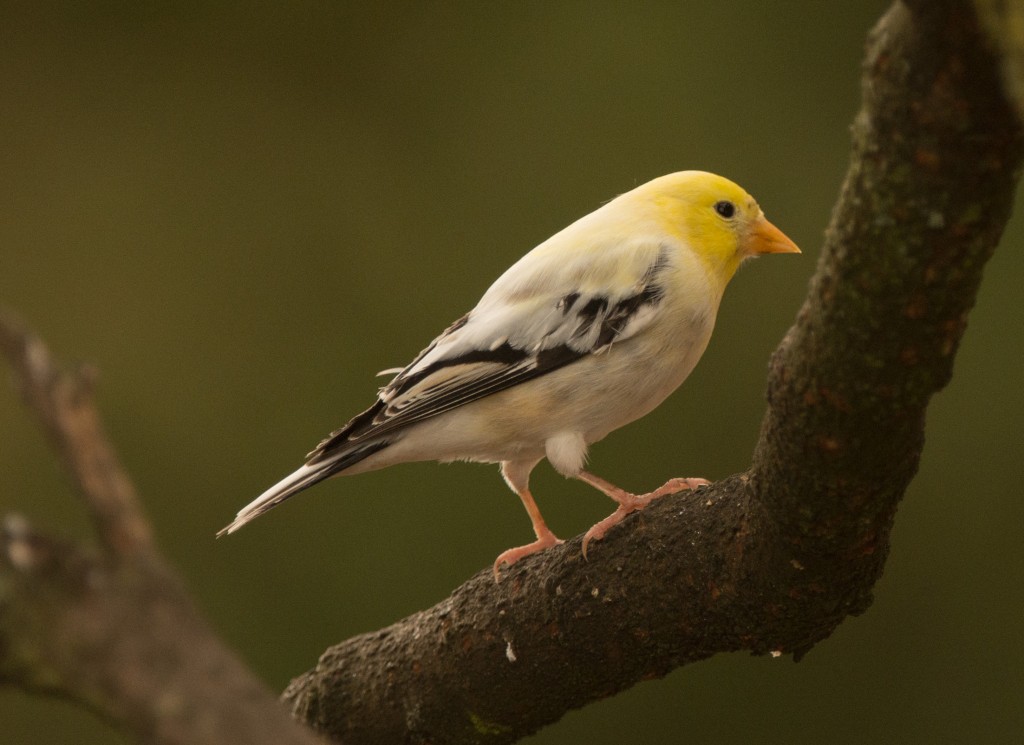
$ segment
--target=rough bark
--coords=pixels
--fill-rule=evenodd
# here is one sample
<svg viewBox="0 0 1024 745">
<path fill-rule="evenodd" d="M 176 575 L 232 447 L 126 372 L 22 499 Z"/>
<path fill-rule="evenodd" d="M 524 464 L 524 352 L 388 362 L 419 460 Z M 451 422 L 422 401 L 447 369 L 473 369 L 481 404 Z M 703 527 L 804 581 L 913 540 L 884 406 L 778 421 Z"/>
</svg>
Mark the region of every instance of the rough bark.
<svg viewBox="0 0 1024 745">
<path fill-rule="evenodd" d="M 984 270 L 1008 217 L 1021 161 L 1021 126 L 1003 94 L 999 68 L 968 0 L 896 2 L 870 36 L 863 78 L 864 104 L 854 126 L 851 162 L 807 300 L 771 362 L 765 423 L 749 470 L 700 491 L 664 498 L 613 531 L 583 559 L 578 538 L 512 567 L 499 585 L 483 570 L 438 605 L 377 632 L 353 638 L 326 651 L 315 668 L 293 681 L 284 695 L 296 715 L 342 743 L 513 742 L 574 708 L 721 651 L 803 655 L 850 615 L 865 611 L 885 561 L 894 512 L 919 463 L 927 402 L 945 384 Z M 20 519 L 7 519 L 0 545 L 0 679 L 82 700 L 148 742 L 310 742 L 312 736 L 289 723 L 280 708 L 212 634 L 157 551 L 128 480 L 103 436 L 83 376 L 59 377 L 39 344 L 8 320 L 0 324 L 0 340 L 93 516 L 101 548 L 93 552 L 36 534 Z"/>
<path fill-rule="evenodd" d="M 133 734 L 140 742 L 181 745 L 242 743 L 309 744 L 323 741 L 294 721 L 269 690 L 227 649 L 199 613 L 180 579 L 160 555 L 130 479 L 104 433 L 92 395 L 92 373 L 87 369 L 60 371 L 54 365 L 44 344 L 9 314 L 0 314 L 0 349 L 10 362 L 27 404 L 38 417 L 93 521 L 99 545 L 94 550 L 35 532 L 23 517 L 8 514 L 0 532 L 0 681 L 75 699 Z"/>
</svg>

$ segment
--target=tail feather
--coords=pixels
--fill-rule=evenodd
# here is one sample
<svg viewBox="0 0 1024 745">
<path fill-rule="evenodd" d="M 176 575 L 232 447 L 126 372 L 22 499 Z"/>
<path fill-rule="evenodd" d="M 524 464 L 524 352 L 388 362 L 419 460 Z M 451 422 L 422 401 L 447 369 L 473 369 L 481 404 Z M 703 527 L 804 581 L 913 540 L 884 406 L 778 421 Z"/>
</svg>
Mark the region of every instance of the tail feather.
<svg viewBox="0 0 1024 745">
<path fill-rule="evenodd" d="M 308 462 L 273 486 L 239 511 L 233 521 L 217 533 L 217 537 L 233 533 L 249 522 L 264 514 L 292 496 L 338 473 L 387 446 L 389 442 L 385 441 L 370 444 L 356 450 L 338 454 L 336 457 L 316 462 Z"/>
</svg>

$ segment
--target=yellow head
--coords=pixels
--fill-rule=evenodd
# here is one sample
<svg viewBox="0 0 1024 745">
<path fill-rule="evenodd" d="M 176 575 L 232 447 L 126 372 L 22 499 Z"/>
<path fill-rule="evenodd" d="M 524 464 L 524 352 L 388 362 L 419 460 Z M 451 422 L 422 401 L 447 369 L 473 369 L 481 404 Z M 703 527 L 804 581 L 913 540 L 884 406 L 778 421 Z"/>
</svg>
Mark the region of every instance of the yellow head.
<svg viewBox="0 0 1024 745">
<path fill-rule="evenodd" d="M 663 230 L 675 235 L 691 247 L 697 256 L 726 284 L 744 259 L 768 253 L 800 253 L 798 247 L 784 234 L 767 220 L 754 198 L 732 181 L 711 173 L 699 171 L 684 171 L 657 178 L 622 196 L 637 201 L 653 211 Z"/>
</svg>

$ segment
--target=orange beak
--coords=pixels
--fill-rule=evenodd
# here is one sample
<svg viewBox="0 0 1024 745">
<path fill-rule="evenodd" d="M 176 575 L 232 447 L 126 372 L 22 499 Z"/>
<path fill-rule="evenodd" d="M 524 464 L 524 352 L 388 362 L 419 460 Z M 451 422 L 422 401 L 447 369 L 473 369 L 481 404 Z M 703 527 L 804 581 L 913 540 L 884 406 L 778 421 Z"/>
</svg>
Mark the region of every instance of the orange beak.
<svg viewBox="0 0 1024 745">
<path fill-rule="evenodd" d="M 744 252 L 748 255 L 759 255 L 775 253 L 802 253 L 796 244 L 774 225 L 762 216 L 755 221 L 745 239 Z"/>
</svg>

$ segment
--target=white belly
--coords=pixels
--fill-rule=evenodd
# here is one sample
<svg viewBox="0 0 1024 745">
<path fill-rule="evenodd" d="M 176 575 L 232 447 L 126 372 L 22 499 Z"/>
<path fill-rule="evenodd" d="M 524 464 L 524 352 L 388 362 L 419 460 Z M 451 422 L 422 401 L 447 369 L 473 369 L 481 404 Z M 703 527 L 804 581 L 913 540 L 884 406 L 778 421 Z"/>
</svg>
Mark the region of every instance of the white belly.
<svg viewBox="0 0 1024 745">
<path fill-rule="evenodd" d="M 710 337 L 713 320 L 694 328 L 693 322 L 685 326 L 688 338 L 668 339 L 663 343 L 641 336 L 614 345 L 602 353 L 589 356 L 556 371 L 409 427 L 392 445 L 347 470 L 350 474 L 382 468 L 397 463 L 424 460 L 494 462 L 540 459 L 546 455 L 548 441 L 571 434 L 581 440 L 580 466 L 587 446 L 604 438 L 608 433 L 649 413 L 686 379 L 702 355 Z M 553 463 L 563 473 L 572 468 L 559 463 Z"/>
</svg>

